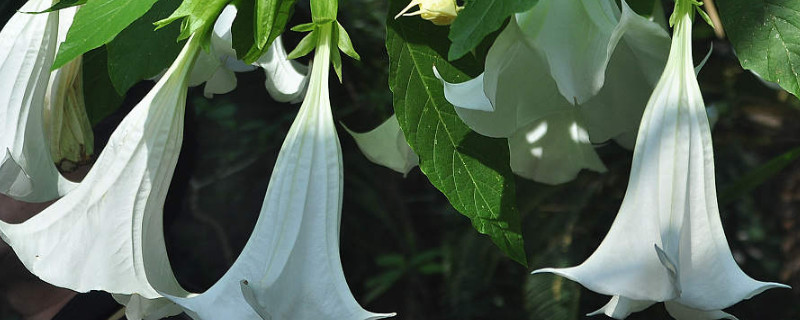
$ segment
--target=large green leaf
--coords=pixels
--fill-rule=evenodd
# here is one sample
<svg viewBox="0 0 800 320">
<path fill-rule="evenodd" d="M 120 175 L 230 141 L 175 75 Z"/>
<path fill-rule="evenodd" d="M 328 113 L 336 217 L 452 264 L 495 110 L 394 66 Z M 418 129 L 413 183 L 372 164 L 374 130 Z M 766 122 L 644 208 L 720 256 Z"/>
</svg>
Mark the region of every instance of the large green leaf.
<svg viewBox="0 0 800 320">
<path fill-rule="evenodd" d="M 45 10 L 38 13 L 44 13 L 56 11 L 67 8 L 81 5 L 85 4 L 88 0 L 62 0 Z"/>
<path fill-rule="evenodd" d="M 796 96 L 800 93 L 800 0 L 718 0 L 718 5 L 723 25 L 743 67 L 755 71 L 767 80 L 778 83 L 782 87 Z"/>
<path fill-rule="evenodd" d="M 108 58 L 108 69 L 110 78 L 116 90 L 120 95 L 124 95 L 130 87 L 142 80 L 154 77 L 167 68 L 178 55 L 182 47 L 181 43 L 176 41 L 179 34 L 179 26 L 175 24 L 154 31 L 153 23 L 166 17 L 178 7 L 180 0 L 160 0 L 143 16 L 129 26 L 117 36 L 114 40 L 107 44 Z"/>
<path fill-rule="evenodd" d="M 460 58 L 480 44 L 486 36 L 500 28 L 506 19 L 516 12 L 522 12 L 532 7 L 539 0 L 474 0 L 467 2 L 463 10 L 460 11 L 458 17 L 453 23 L 449 35 L 449 39 L 453 41 L 449 50 L 448 57 L 451 61 Z"/>
<path fill-rule="evenodd" d="M 103 46 L 83 54 L 83 70 L 84 98 L 87 115 L 92 126 L 96 125 L 106 117 L 115 112 L 120 106 L 123 101 L 123 96 L 118 94 L 113 85 L 109 77 L 107 57 L 107 52 L 105 46 Z"/>
<path fill-rule="evenodd" d="M 515 181 L 509 166 L 509 154 L 506 140 L 487 138 L 472 131 L 460 120 L 451 104 L 444 98 L 443 87 L 431 71 L 434 65 L 449 79 L 465 80 L 469 78 L 463 70 L 475 74 L 481 70 L 481 62 L 474 59 L 464 59 L 451 63 L 445 58 L 448 46 L 447 29 L 436 26 L 427 21 L 415 18 L 394 19 L 391 13 L 400 11 L 405 5 L 404 0 L 392 0 L 387 23 L 387 45 L 390 61 L 390 72 L 389 83 L 398 120 L 411 147 L 420 156 L 420 168 L 434 186 L 444 194 L 458 211 L 470 218 L 475 229 L 489 236 L 498 247 L 519 263 L 526 264 L 519 214 L 516 208 Z"/>
<path fill-rule="evenodd" d="M 278 36 L 284 32 L 287 23 L 292 14 L 296 0 L 234 0 L 233 3 L 241 13 L 235 18 L 233 26 L 233 48 L 236 50 L 238 58 L 248 63 L 252 63 L 259 59 L 268 50 L 270 45 Z"/>
<path fill-rule="evenodd" d="M 158 28 L 162 28 L 177 20 L 181 20 L 181 30 L 179 39 L 187 39 L 193 34 L 209 39 L 215 22 L 219 15 L 230 0 L 183 0 L 179 7 L 168 17 L 155 23 Z M 204 41 L 204 47 L 209 45 L 209 41 Z"/>
<path fill-rule="evenodd" d="M 78 11 L 68 32 L 64 43 L 60 47 L 52 68 L 54 70 L 71 61 L 75 58 L 91 50 L 99 47 L 113 40 L 120 32 L 137 19 L 146 13 L 157 0 L 90 0 Z"/>
</svg>

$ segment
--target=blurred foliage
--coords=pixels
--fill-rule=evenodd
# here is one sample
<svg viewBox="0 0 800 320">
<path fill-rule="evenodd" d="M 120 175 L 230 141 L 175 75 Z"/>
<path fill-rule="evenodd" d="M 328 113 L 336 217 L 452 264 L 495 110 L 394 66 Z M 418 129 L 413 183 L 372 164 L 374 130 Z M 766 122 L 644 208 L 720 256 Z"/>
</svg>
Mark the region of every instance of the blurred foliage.
<svg viewBox="0 0 800 320">
<path fill-rule="evenodd" d="M 487 237 L 479 235 L 416 168 L 406 177 L 365 160 L 350 137 L 341 133 L 345 176 L 341 239 L 342 262 L 349 285 L 357 299 L 370 311 L 399 313 L 397 319 L 459 320 L 532 319 L 578 319 L 607 303 L 608 297 L 593 293 L 564 278 L 547 275 L 530 276 L 530 271 L 543 266 L 570 266 L 581 262 L 595 249 L 608 230 L 624 196 L 632 153 L 612 144 L 597 147 L 609 170 L 606 174 L 583 172 L 576 181 L 560 186 L 546 186 L 517 178 L 518 202 L 530 265 L 528 270 L 504 256 Z M 275 158 L 298 106 L 273 102 L 263 88 L 263 72 L 240 73 L 238 90 L 209 100 L 202 97 L 202 88 L 190 89 L 184 145 L 165 210 L 168 250 L 174 271 L 186 289 L 199 292 L 211 286 L 227 269 L 247 240 L 257 217 Z M 715 50 L 699 77 L 708 108 L 718 119 L 713 130 L 718 191 L 721 195 L 762 165 L 800 145 L 800 101 L 783 91 L 768 88 L 754 75 L 740 67 L 727 41 L 715 38 L 712 31 L 701 22 L 697 24 L 695 48 L 697 62 L 712 42 Z M 746 273 L 759 280 L 783 282 L 794 287 L 790 290 L 770 290 L 727 310 L 742 319 L 800 319 L 800 198 L 800 161 L 790 161 L 755 187 L 736 194 L 735 198 L 721 207 L 722 219 L 734 257 Z M 330 79 L 335 118 L 356 131 L 365 131 L 375 127 L 391 115 L 391 94 L 388 89 L 388 62 L 384 45 L 386 1 L 378 0 L 342 1 L 340 19 L 349 32 L 363 61 L 344 60 L 344 84 Z M 99 149 L 117 121 L 147 92 L 152 83 L 143 83 L 132 88 L 121 109 L 96 127 Z M 662 305 L 656 305 L 628 319 L 669 319 Z M 308 4 L 301 2 L 288 26 L 310 21 Z M 286 47 L 291 50 L 302 34 L 286 31 Z M 2 15 L 23 2 L 0 1 Z M 7 308 L 0 308 L 0 319 L 16 319 Z"/>
</svg>

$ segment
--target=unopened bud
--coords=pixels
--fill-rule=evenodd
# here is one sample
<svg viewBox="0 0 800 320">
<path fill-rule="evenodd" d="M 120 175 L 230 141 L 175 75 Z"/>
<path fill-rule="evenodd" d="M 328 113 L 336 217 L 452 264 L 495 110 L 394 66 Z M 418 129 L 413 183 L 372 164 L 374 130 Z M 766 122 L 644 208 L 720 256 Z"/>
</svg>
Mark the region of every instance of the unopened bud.
<svg viewBox="0 0 800 320">
<path fill-rule="evenodd" d="M 458 6 L 457 7 L 455 0 L 412 0 L 408 6 L 395 16 L 395 20 L 401 16 L 411 16 L 420 15 L 423 19 L 431 21 L 434 25 L 449 25 L 456 19 L 458 12 L 463 8 Z M 414 12 L 406 13 L 417 4 L 419 6 L 419 10 Z"/>
</svg>

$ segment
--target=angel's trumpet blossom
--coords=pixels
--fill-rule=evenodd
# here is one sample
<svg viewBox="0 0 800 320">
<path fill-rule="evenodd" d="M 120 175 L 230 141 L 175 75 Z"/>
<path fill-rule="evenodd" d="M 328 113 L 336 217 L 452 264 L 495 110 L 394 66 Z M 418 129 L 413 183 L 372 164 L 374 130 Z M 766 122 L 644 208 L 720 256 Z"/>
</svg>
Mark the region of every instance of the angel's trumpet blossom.
<svg viewBox="0 0 800 320">
<path fill-rule="evenodd" d="M 50 75 L 50 67 L 54 59 L 59 25 L 59 13 L 53 12 L 38 14 L 25 13 L 44 11 L 53 4 L 53 0 L 29 0 L 7 23 L 0 32 L 0 131 L 0 192 L 18 200 L 29 202 L 45 202 L 65 194 L 74 188 L 75 184 L 62 177 L 53 163 L 48 142 L 43 125 L 43 105 Z"/>
<path fill-rule="evenodd" d="M 93 131 L 86 112 L 83 88 L 82 57 L 78 57 L 51 73 L 50 79 L 44 105 L 44 129 L 50 143 L 50 150 L 53 161 L 57 164 L 62 164 L 65 160 L 73 165 L 87 161 L 93 153 L 94 145 Z M 59 21 L 58 42 L 63 43 L 78 7 L 71 7 L 58 11 Z"/>
<path fill-rule="evenodd" d="M 100 290 L 116 294 L 133 295 L 137 304 L 146 304 L 138 298 L 155 299 L 163 296 L 150 284 L 158 284 L 159 290 L 176 295 L 186 295 L 175 279 L 166 253 L 162 222 L 163 206 L 182 144 L 184 114 L 190 69 L 201 48 L 199 37 L 191 37 L 176 60 L 154 87 L 127 115 L 112 134 L 106 146 L 85 178 L 76 188 L 37 215 L 20 224 L 0 223 L 0 235 L 11 246 L 27 269 L 43 280 L 54 285 L 81 292 Z"/>
<path fill-rule="evenodd" d="M 195 319 L 223 319 L 238 320 L 261 319 L 291 319 L 295 320 L 332 319 L 364 320 L 385 318 L 392 315 L 371 313 L 363 309 L 355 300 L 346 283 L 339 255 L 339 239 L 343 184 L 342 152 L 333 121 L 328 88 L 331 45 L 331 23 L 318 27 L 320 33 L 307 94 L 281 148 L 272 173 L 259 218 L 252 234 L 240 255 L 223 277 L 203 294 L 188 296 L 174 296 L 165 291 L 165 296 L 184 308 L 187 313 Z"/>
<path fill-rule="evenodd" d="M 514 15 L 487 53 L 485 72 L 474 79 L 458 84 L 443 82 L 445 96 L 456 108 L 457 115 L 473 130 L 488 137 L 508 138 L 511 170 L 516 174 L 542 183 L 557 184 L 573 180 L 582 169 L 603 172 L 607 170 L 594 150 L 594 144 L 613 139 L 624 146 L 630 147 L 645 104 L 666 61 L 670 37 L 659 25 L 637 14 L 623 0 L 621 10 L 610 0 L 541 0 L 530 10 Z M 561 27 L 572 40 L 559 42 L 550 38 L 562 34 Z M 573 91 L 581 87 L 581 93 Z"/>
<path fill-rule="evenodd" d="M 721 223 L 716 194 L 711 131 L 692 61 L 691 30 L 695 3 L 690 0 L 680 0 L 676 2 L 674 35 L 667 65 L 646 107 L 637 138 L 628 188 L 619 212 L 609 232 L 596 251 L 583 263 L 575 267 L 556 269 L 550 268 L 538 270 L 533 273 L 550 272 L 569 278 L 596 292 L 613 296 L 608 304 L 593 314 L 603 313 L 619 320 L 658 302 L 664 302 L 671 315 L 678 319 L 705 319 L 734 318 L 720 310 L 772 288 L 786 286 L 779 284 L 756 281 L 745 274 L 736 263 L 729 248 Z"/>
</svg>

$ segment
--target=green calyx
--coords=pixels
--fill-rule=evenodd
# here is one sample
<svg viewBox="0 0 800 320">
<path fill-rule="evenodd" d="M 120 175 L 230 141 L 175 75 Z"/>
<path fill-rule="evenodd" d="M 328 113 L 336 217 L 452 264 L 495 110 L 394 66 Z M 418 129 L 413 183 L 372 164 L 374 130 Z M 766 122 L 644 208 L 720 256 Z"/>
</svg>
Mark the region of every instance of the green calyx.
<svg viewBox="0 0 800 320">
<path fill-rule="evenodd" d="M 179 40 L 187 39 L 194 33 L 203 40 L 203 47 L 208 49 L 210 36 L 217 18 L 230 0 L 186 0 L 168 17 L 155 23 L 157 29 L 165 26 L 177 20 L 182 19 Z"/>
<path fill-rule="evenodd" d="M 289 59 L 296 59 L 306 55 L 316 48 L 322 43 L 336 43 L 336 46 L 330 45 L 330 52 L 331 62 L 338 77 L 340 82 L 342 81 L 342 63 L 340 51 L 344 53 L 348 56 L 356 60 L 360 60 L 360 56 L 355 50 L 349 35 L 341 24 L 334 20 L 329 20 L 325 19 L 319 19 L 313 22 L 299 25 L 291 28 L 292 31 L 301 32 L 310 32 L 300 42 L 295 49 L 290 52 L 287 57 Z"/>
<path fill-rule="evenodd" d="M 676 20 L 681 16 L 687 14 L 693 18 L 694 17 L 693 13 L 696 12 L 700 15 L 707 24 L 713 28 L 714 28 L 714 25 L 707 13 L 700 7 L 704 4 L 702 2 L 695 0 L 675 0 L 675 7 L 673 13 L 670 18 L 669 21 L 670 26 L 674 26 Z"/>
</svg>

